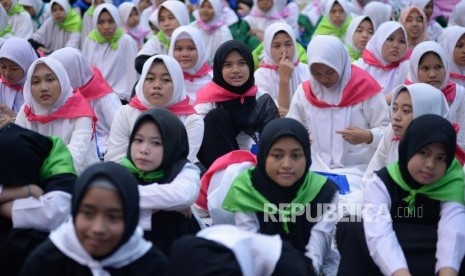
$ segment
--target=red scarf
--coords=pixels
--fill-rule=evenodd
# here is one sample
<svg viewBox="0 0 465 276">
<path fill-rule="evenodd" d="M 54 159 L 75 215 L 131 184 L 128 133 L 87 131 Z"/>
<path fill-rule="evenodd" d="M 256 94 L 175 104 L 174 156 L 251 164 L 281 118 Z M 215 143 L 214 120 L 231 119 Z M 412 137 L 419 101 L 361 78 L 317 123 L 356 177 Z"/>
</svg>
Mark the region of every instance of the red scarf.
<svg viewBox="0 0 465 276">
<path fill-rule="evenodd" d="M 1 83 L 5 84 L 8 87 L 14 90 L 16 90 L 16 92 L 22 92 L 23 88 L 23 86 L 16 84 L 12 84 L 7 81 L 4 77 L 0 75 L 0 79 Z"/>
<path fill-rule="evenodd" d="M 266 63 L 262 63 L 258 66 L 261 68 L 265 68 L 277 71 L 279 67 L 278 65 L 270 64 Z M 297 67 L 299 63 L 298 59 L 294 64 L 294 67 Z"/>
<path fill-rule="evenodd" d="M 79 92 L 89 101 L 91 101 L 102 97 L 113 92 L 112 88 L 106 81 L 103 77 L 100 70 L 96 67 L 92 67 L 93 75 L 93 77 L 84 85 L 80 87 L 79 88 Z"/>
<path fill-rule="evenodd" d="M 209 103 L 222 102 L 235 99 L 240 99 L 243 105 L 245 97 L 255 97 L 259 88 L 255 85 L 253 86 L 244 93 L 242 94 L 236 94 L 227 90 L 213 82 L 211 82 L 205 86 L 198 91 L 195 103 L 193 104 L 196 105 L 202 103 Z"/>
<path fill-rule="evenodd" d="M 399 61 L 391 63 L 387 65 L 382 65 L 371 52 L 366 49 L 364 49 L 362 53 L 362 57 L 365 63 L 374 66 L 378 68 L 380 68 L 385 71 L 388 71 L 398 67 L 402 61 L 407 60 L 406 57 L 406 56 Z"/>
<path fill-rule="evenodd" d="M 196 112 L 192 105 L 189 104 L 189 97 L 186 97 L 185 99 L 171 106 L 165 108 L 172 112 L 173 114 L 178 116 L 181 115 L 187 115 L 196 114 Z M 134 96 L 129 103 L 129 105 L 133 107 L 142 111 L 145 111 L 149 109 L 149 107 L 147 107 L 141 103 L 137 96 Z"/>
<path fill-rule="evenodd" d="M 338 107 L 342 107 L 351 106 L 363 101 L 379 93 L 382 89 L 380 85 L 365 71 L 361 69 L 356 66 L 352 65 L 351 68 L 351 77 L 349 81 L 342 91 L 343 94 L 340 103 L 336 105 L 327 103 L 318 99 L 317 98 L 311 89 L 310 82 L 308 81 L 303 82 L 302 85 L 305 95 L 309 102 L 313 105 L 320 108 Z"/>
<path fill-rule="evenodd" d="M 213 70 L 207 62 L 199 69 L 199 71 L 193 74 L 190 74 L 186 72 L 183 72 L 184 78 L 186 80 L 190 80 L 188 81 L 193 82 L 196 78 L 200 78 L 203 77 Z"/>
<path fill-rule="evenodd" d="M 201 179 L 201 187 L 199 195 L 195 203 L 201 208 L 208 211 L 208 206 L 207 193 L 210 183 L 212 177 L 214 173 L 221 170 L 226 169 L 229 165 L 246 162 L 253 162 L 255 165 L 257 162 L 256 157 L 248 151 L 242 150 L 235 150 L 224 155 L 215 160 L 214 162 L 203 176 Z"/>
<path fill-rule="evenodd" d="M 462 75 L 455 73 L 450 73 L 450 77 L 453 78 L 461 80 L 465 80 L 465 76 L 463 75 Z"/>
</svg>

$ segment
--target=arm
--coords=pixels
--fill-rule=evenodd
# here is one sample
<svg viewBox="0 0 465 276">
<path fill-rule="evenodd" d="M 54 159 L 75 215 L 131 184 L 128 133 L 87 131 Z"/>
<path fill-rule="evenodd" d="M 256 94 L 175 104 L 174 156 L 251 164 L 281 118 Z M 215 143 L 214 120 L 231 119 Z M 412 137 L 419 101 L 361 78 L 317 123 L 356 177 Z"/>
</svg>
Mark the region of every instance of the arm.
<svg viewBox="0 0 465 276">
<path fill-rule="evenodd" d="M 391 275 L 399 270 L 404 269 L 408 271 L 407 263 L 401 247 L 398 241 L 392 225 L 392 220 L 390 215 L 391 201 L 390 197 L 385 185 L 377 175 L 375 175 L 367 185 L 367 189 L 365 190 L 364 205 L 362 214 L 365 237 L 370 255 L 376 264 L 384 275 Z"/>
<path fill-rule="evenodd" d="M 303 124 L 308 131 L 309 129 L 310 123 L 306 121 L 308 120 L 307 119 L 305 115 L 309 112 L 306 112 L 305 107 L 305 105 L 309 105 L 307 100 L 305 96 L 305 92 L 303 91 L 302 84 L 300 84 L 297 89 L 291 101 L 289 111 L 286 117 L 292 118 L 297 120 Z"/>
<path fill-rule="evenodd" d="M 82 117 L 75 119 L 73 131 L 71 136 L 70 141 L 67 146 L 73 158 L 74 164 L 77 171 L 82 171 L 82 170 L 86 164 L 86 160 L 88 160 L 89 149 L 90 145 L 89 144 L 93 145 L 94 141 L 92 140 L 93 130 L 92 123 L 92 119 L 88 117 Z M 94 152 L 96 154 L 94 149 L 93 153 Z"/>
<path fill-rule="evenodd" d="M 390 113 L 389 108 L 385 101 L 384 97 L 382 93 L 379 93 L 371 98 L 363 102 L 363 108 L 362 112 L 367 121 L 369 128 L 373 138 L 369 146 L 376 149 L 382 137 L 386 130 L 386 128 L 390 122 L 389 115 Z"/>
<path fill-rule="evenodd" d="M 25 39 L 29 39 L 32 36 L 34 28 L 33 29 L 33 24 L 32 20 L 30 16 L 27 12 L 21 12 L 21 13 L 14 15 L 20 18 L 18 23 L 14 30 L 15 36 L 20 37 Z"/>
<path fill-rule="evenodd" d="M 237 227 L 247 231 L 256 232 L 258 232 L 260 228 L 258 220 L 255 213 L 251 212 L 246 213 L 240 212 L 234 212 L 234 218 L 235 224 Z"/>
<path fill-rule="evenodd" d="M 393 136 L 392 129 L 391 125 L 389 125 L 385 133 L 382 137 L 380 143 L 379 143 L 375 153 L 369 163 L 367 169 L 366 169 L 362 179 L 365 183 L 369 178 L 371 178 L 374 172 L 386 166 L 388 162 L 388 152 L 391 145 Z"/>
<path fill-rule="evenodd" d="M 67 42 L 65 46 L 67 47 L 71 47 L 79 49 L 80 47 L 81 33 L 79 32 L 72 32 L 69 37 Z"/>
<path fill-rule="evenodd" d="M 201 146 L 203 138 L 204 130 L 204 122 L 202 118 L 197 114 L 193 114 L 186 117 L 184 124 L 186 128 L 189 146 L 189 152 L 188 159 L 194 163 L 197 159 L 197 154 Z"/>
<path fill-rule="evenodd" d="M 119 164 L 126 155 L 130 134 L 132 127 L 129 122 L 128 117 L 128 111 L 126 107 L 122 106 L 117 113 L 113 121 L 109 134 L 107 152 L 105 156 L 105 161 L 113 161 Z"/>
<path fill-rule="evenodd" d="M 277 99 L 279 112 L 281 117 L 285 117 L 289 110 L 291 99 L 290 82 L 292 75 L 294 67 L 293 62 L 288 59 L 283 55 L 278 65 L 279 82 L 278 95 Z"/>
</svg>

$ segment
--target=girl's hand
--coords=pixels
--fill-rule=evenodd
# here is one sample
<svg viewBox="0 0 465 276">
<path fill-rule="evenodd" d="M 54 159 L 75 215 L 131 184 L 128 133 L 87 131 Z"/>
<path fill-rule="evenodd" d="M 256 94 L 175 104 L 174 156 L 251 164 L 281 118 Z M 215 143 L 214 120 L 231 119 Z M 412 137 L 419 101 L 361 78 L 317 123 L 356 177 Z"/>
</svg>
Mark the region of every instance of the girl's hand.
<svg viewBox="0 0 465 276">
<path fill-rule="evenodd" d="M 30 184 L 28 188 L 29 189 L 30 189 L 31 196 L 32 196 L 37 199 L 44 194 L 44 192 L 42 188 L 35 184 Z"/>
<path fill-rule="evenodd" d="M 1 128 L 7 124 L 15 121 L 16 114 L 14 111 L 4 104 L 0 104 L 0 128 Z"/>
<path fill-rule="evenodd" d="M 373 137 L 371 131 L 364 129 L 352 127 L 350 127 L 343 130 L 337 131 L 335 132 L 342 135 L 342 139 L 349 143 L 353 145 L 357 145 L 362 143 L 366 143 L 369 144 L 373 141 Z"/>
<path fill-rule="evenodd" d="M 278 65 L 278 72 L 280 81 L 285 81 L 288 83 L 289 83 L 294 67 L 294 65 L 292 61 L 287 58 L 286 57 L 286 52 L 283 52 L 280 61 Z"/>
<path fill-rule="evenodd" d="M 287 114 L 289 110 L 289 109 L 282 107 L 280 107 L 279 105 L 278 110 L 280 117 L 285 117 Z"/>
<path fill-rule="evenodd" d="M 391 275 L 394 276 L 411 276 L 410 271 L 409 273 L 408 269 L 400 269 L 396 271 Z"/>
</svg>

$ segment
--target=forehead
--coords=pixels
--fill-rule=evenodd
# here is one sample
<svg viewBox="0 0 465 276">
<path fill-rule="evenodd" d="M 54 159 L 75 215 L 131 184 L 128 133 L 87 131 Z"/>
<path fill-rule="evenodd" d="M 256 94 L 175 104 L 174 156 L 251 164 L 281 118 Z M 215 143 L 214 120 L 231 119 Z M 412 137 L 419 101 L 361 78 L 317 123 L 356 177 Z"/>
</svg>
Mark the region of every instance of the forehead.
<svg viewBox="0 0 465 276">
<path fill-rule="evenodd" d="M 419 63 L 430 62 L 442 62 L 442 61 L 438 53 L 431 51 L 429 51 L 425 53 L 421 56 Z"/>
<path fill-rule="evenodd" d="M 34 76 L 44 74 L 54 74 L 54 73 L 49 66 L 44 63 L 38 63 L 34 69 L 33 77 Z"/>
<path fill-rule="evenodd" d="M 148 73 L 155 74 L 169 74 L 169 72 L 167 69 L 167 68 L 163 62 L 164 61 L 159 60 L 155 60 L 152 64 L 148 72 Z"/>
<path fill-rule="evenodd" d="M 109 11 L 105 9 L 103 9 L 100 13 L 98 17 L 99 20 L 105 20 L 112 19 L 112 17 Z"/>
<path fill-rule="evenodd" d="M 244 58 L 238 51 L 234 49 L 235 50 L 230 51 L 227 55 L 225 59 L 225 63 L 227 61 L 233 61 L 237 60 L 244 59 Z"/>
<path fill-rule="evenodd" d="M 194 45 L 195 47 L 195 44 L 193 40 L 188 38 L 184 38 L 176 40 L 175 45 L 176 46 L 187 46 Z"/>
<path fill-rule="evenodd" d="M 303 150 L 302 144 L 293 136 L 287 135 L 286 136 L 282 136 L 274 140 L 272 145 L 270 149 L 270 151 L 275 150 L 281 150 L 285 149 L 296 150 Z"/>
<path fill-rule="evenodd" d="M 0 58 L 0 63 L 7 66 L 16 66 L 20 67 L 20 65 L 13 61 L 9 59 L 5 58 Z"/>
<path fill-rule="evenodd" d="M 291 38 L 288 33 L 283 30 L 281 30 L 275 34 L 273 38 L 273 42 L 288 40 L 291 40 Z"/>
<path fill-rule="evenodd" d="M 321 63 L 312 63 L 310 67 L 311 71 L 316 72 L 320 72 L 324 73 L 331 70 L 335 70 L 333 68 L 325 64 Z"/>
</svg>

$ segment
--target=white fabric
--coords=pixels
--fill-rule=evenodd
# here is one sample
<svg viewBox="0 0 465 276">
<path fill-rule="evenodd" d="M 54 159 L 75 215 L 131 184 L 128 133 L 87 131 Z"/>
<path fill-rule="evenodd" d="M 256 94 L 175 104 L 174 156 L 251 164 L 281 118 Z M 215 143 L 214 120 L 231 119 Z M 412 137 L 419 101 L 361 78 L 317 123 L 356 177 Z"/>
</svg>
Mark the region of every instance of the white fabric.
<svg viewBox="0 0 465 276">
<path fill-rule="evenodd" d="M 112 92 L 102 97 L 89 102 L 94 111 L 97 116 L 96 132 L 94 135 L 94 139 L 96 140 L 100 155 L 106 152 L 109 134 L 112 122 L 118 110 L 121 106 L 121 102 L 115 92 Z M 66 47 L 52 53 L 51 56 L 61 62 L 64 66 L 67 72 L 68 76 L 74 76 L 70 80 L 72 88 L 76 89 L 85 85 L 90 81 L 93 76 L 92 67 L 88 61 L 78 49 Z"/>
<path fill-rule="evenodd" d="M 234 254 L 241 268 L 242 275 L 247 276 L 253 276 L 257 275 L 268 276 L 272 274 L 280 257 L 282 250 L 282 241 L 279 235 L 266 235 L 249 232 L 230 225 L 221 225 L 207 228 L 196 234 L 196 236 L 219 243 L 230 249 Z"/>
<path fill-rule="evenodd" d="M 202 35 L 198 29 L 191 26 L 179 26 L 173 33 L 171 39 L 171 46 L 169 50 L 169 55 L 174 56 L 173 54 L 176 41 L 180 39 L 187 38 L 192 40 L 197 50 L 198 58 L 196 63 L 194 67 L 185 71 L 190 74 L 194 74 L 198 72 L 207 60 L 206 50 L 204 40 L 202 39 Z M 189 96 L 191 104 L 195 102 L 197 92 L 212 80 L 213 76 L 212 70 L 202 78 L 196 78 L 192 80 L 184 79 L 184 83 L 187 95 Z"/>
<path fill-rule="evenodd" d="M 408 69 L 408 60 L 402 61 L 398 67 L 387 71 L 377 67 L 368 64 L 364 62 L 363 57 L 353 63 L 365 70 L 373 76 L 383 88 L 383 92 L 388 95 L 392 90 L 399 85 L 404 83 L 405 81 Z M 379 63 L 386 67 L 389 63 L 384 58 L 382 52 L 382 48 L 388 37 L 394 32 L 399 29 L 401 29 L 407 38 L 405 29 L 399 22 L 389 21 L 380 25 L 370 40 L 369 40 L 365 49 L 371 52 Z"/>
<path fill-rule="evenodd" d="M 250 13 L 243 18 L 249 25 L 251 29 L 257 29 L 263 31 L 265 31 L 268 26 L 276 22 L 285 22 L 285 19 L 281 15 L 282 10 L 277 4 L 279 0 L 273 0 L 273 7 L 269 11 L 265 13 L 261 11 L 257 4 L 258 0 L 253 0 L 253 5 Z M 270 19 L 266 17 L 275 15 L 276 19 Z M 263 16 L 252 15 L 254 12 Z"/>
<path fill-rule="evenodd" d="M 24 11 L 17 14 L 11 15 L 13 16 L 8 16 L 8 21 L 12 28 L 12 33 L 13 31 L 14 36 L 20 37 L 25 39 L 29 39 L 33 33 L 34 28 L 33 25 L 34 25 L 29 13 L 26 11 Z M 18 0 L 11 0 L 11 8 L 18 3 Z"/>
<path fill-rule="evenodd" d="M 139 221 L 139 225 L 145 230 L 151 230 L 151 219 L 152 215 L 155 210 L 175 211 L 179 211 L 187 209 L 193 204 L 198 196 L 200 188 L 200 172 L 197 166 L 191 163 L 186 163 L 183 168 L 173 180 L 169 183 L 164 183 L 161 185 L 157 183 L 153 183 L 148 185 L 139 185 L 140 205 L 141 211 Z"/>
<path fill-rule="evenodd" d="M 24 77 L 16 84 L 23 86 L 25 82 L 28 69 L 33 62 L 37 59 L 37 55 L 32 47 L 29 42 L 24 39 L 17 37 L 11 37 L 5 41 L 0 50 L 0 58 L 5 58 L 10 60 L 14 62 L 20 66 L 24 73 Z M 23 93 L 20 92 L 9 87 L 2 83 L 0 83 L 0 103 L 4 104 L 15 112 L 18 113 L 21 106 L 24 102 Z"/>
<path fill-rule="evenodd" d="M 137 80 L 137 73 L 135 70 L 135 60 L 137 53 L 137 47 L 135 42 L 128 34 L 123 34 L 117 42 L 118 45 L 116 51 L 111 48 L 109 43 L 99 43 L 88 38 L 87 37 L 82 48 L 82 52 L 88 59 L 90 63 L 100 69 L 103 76 L 113 89 L 118 95 L 120 99 L 129 101 L 133 87 Z M 114 19 L 117 27 L 121 27 L 120 22 L 120 17 L 117 8 L 110 4 L 100 4 L 95 10 L 93 18 L 94 24 L 97 22 L 99 16 L 103 9 L 107 10 Z"/>
<path fill-rule="evenodd" d="M 345 40 L 344 41 L 346 45 L 359 53 L 361 53 L 363 49 L 359 49 L 354 45 L 353 40 L 354 35 L 357 29 L 362 22 L 363 20 L 367 19 L 372 22 L 373 22 L 373 21 L 370 17 L 365 15 L 360 15 L 362 16 L 357 16 L 353 18 L 349 25 L 345 36 Z M 374 28 L 373 29 L 374 32 L 376 30 L 376 26 L 372 23 Z"/>
<path fill-rule="evenodd" d="M 452 11 L 452 12 L 448 21 L 448 26 L 460 26 L 465 27 L 465 1 L 461 1 L 457 3 Z"/>
<path fill-rule="evenodd" d="M 267 64 L 278 65 L 273 59 L 271 55 L 272 41 L 277 32 L 284 31 L 290 36 L 291 40 L 294 44 L 294 55 L 291 60 L 294 64 L 298 62 L 297 50 L 295 37 L 292 28 L 287 24 L 283 22 L 278 22 L 270 25 L 266 30 L 264 34 L 264 57 L 263 62 Z M 255 84 L 260 88 L 267 92 L 274 100 L 277 104 L 279 89 L 279 71 L 268 68 L 259 68 L 254 72 Z M 309 79 L 310 75 L 309 69 L 307 65 L 299 62 L 294 68 L 289 82 L 290 92 L 290 98 L 291 100 L 298 86 L 304 81 Z"/>
<path fill-rule="evenodd" d="M 406 261 L 401 247 L 392 226 L 391 216 L 389 212 L 391 207 L 391 199 L 385 185 L 377 175 L 374 175 L 368 184 L 368 188 L 365 193 L 365 197 L 364 202 L 365 208 L 362 214 L 366 241 L 371 257 L 384 275 L 390 275 L 397 270 L 403 268 L 408 269 Z M 458 271 L 463 257 L 465 254 L 465 248 L 455 244 L 465 243 L 465 235 L 462 230 L 465 226 L 465 208 L 462 204 L 451 202 L 441 202 L 440 220 L 438 224 L 438 238 L 436 254 L 436 274 L 440 268 L 450 267 Z"/>
<path fill-rule="evenodd" d="M 109 267 L 120 268 L 130 264 L 145 255 L 152 248 L 152 243 L 143 239 L 143 230 L 138 227 L 129 240 L 110 256 L 102 260 L 96 260 L 90 256 L 79 241 L 77 236 L 75 227 L 73 223 L 73 219 L 70 216 L 67 221 L 51 233 L 49 237 L 53 244 L 65 255 L 80 264 L 89 268 L 93 276 L 110 276 L 109 272 L 105 270 L 105 267 Z"/>
<path fill-rule="evenodd" d="M 68 99 L 72 96 L 73 92 L 67 73 L 62 64 L 56 60 L 50 57 L 46 57 L 37 60 L 31 65 L 28 71 L 26 82 L 23 90 L 25 103 L 30 107 L 32 112 L 37 115 L 48 115 L 54 112 L 63 106 Z M 47 136 L 57 136 L 61 138 L 67 146 L 73 158 L 74 165 L 78 174 L 84 170 L 88 166 L 99 161 L 96 153 L 96 149 L 92 141 L 93 125 L 92 118 L 88 117 L 81 117 L 70 119 L 60 119 L 44 124 L 37 121 L 29 121 L 26 117 L 23 105 L 17 115 L 15 123 L 23 127 Z M 38 63 L 45 63 L 57 77 L 60 84 L 61 93 L 58 99 L 50 108 L 42 106 L 32 97 L 31 86 L 32 76 Z"/>
<path fill-rule="evenodd" d="M 131 131 L 137 118 L 143 111 L 128 105 L 124 105 L 119 110 L 115 116 L 110 131 L 108 142 L 107 154 L 105 156 L 105 161 L 112 161 L 118 163 L 126 156 Z M 186 128 L 189 144 L 189 152 L 188 159 L 192 162 L 196 162 L 196 156 L 200 148 L 203 139 L 204 123 L 202 117 L 196 114 L 178 117 L 183 123 Z"/>
<path fill-rule="evenodd" d="M 393 110 L 393 105 L 399 94 L 402 89 L 407 89 L 410 96 L 412 108 L 412 113 L 413 119 L 425 114 L 435 114 L 447 118 L 449 114 L 449 106 L 442 92 L 430 85 L 422 83 L 416 83 L 408 85 L 402 85 L 396 88 L 392 95 L 391 110 Z M 389 164 L 396 162 L 398 159 L 398 150 L 399 140 L 395 139 L 391 124 L 390 124 L 380 142 L 373 157 L 370 162 L 364 174 L 363 179 L 364 181 L 368 181 L 374 173 L 372 172 L 379 170 Z"/>
<path fill-rule="evenodd" d="M 7 27 L 9 23 L 8 20 L 8 16 L 5 10 L 1 4 L 0 7 L 0 31 L 2 31 Z"/>
<path fill-rule="evenodd" d="M 453 59 L 453 54 L 457 43 L 462 36 L 465 35 L 465 27 L 457 26 L 451 26 L 453 27 L 448 27 L 444 29 L 440 36 L 439 35 L 438 41 L 444 49 L 450 61 L 450 72 L 455 73 L 461 75 L 465 75 L 465 67 L 463 66 L 461 67 L 457 65 Z M 451 78 L 451 82 L 452 81 L 462 86 L 465 86 L 465 80 L 455 78 Z"/>
<path fill-rule="evenodd" d="M 301 14 L 306 15 L 310 21 L 311 21 L 312 25 L 316 27 L 318 21 L 322 15 L 326 1 L 322 0 L 316 0 L 312 1 L 308 1 L 310 2 L 302 9 Z"/>
<path fill-rule="evenodd" d="M 363 9 L 363 15 L 369 16 L 372 20 L 375 28 L 379 27 L 382 23 L 386 22 L 391 20 L 392 12 L 392 8 L 390 5 L 380 2 L 376 1 L 372 1 L 367 4 Z"/>
<path fill-rule="evenodd" d="M 88 14 L 86 11 L 82 16 L 82 22 L 81 37 L 81 41 L 80 43 L 81 47 L 82 47 L 90 31 L 95 28 L 95 26 L 93 22 L 93 16 Z M 112 4 L 112 0 L 104 0 L 104 3 Z M 92 0 L 92 5 L 95 8 L 95 0 Z M 95 13 L 95 9 L 94 10 Z"/>
<path fill-rule="evenodd" d="M 237 15 L 231 8 L 226 0 L 223 0 L 222 3 L 222 7 L 223 5 L 222 11 L 223 17 L 227 26 L 230 26 L 239 21 L 239 19 Z"/>
<path fill-rule="evenodd" d="M 341 6 L 345 13 L 345 17 L 344 22 L 348 20 L 350 17 L 350 11 L 348 8 L 348 3 L 344 0 L 328 0 L 325 4 L 324 9 L 324 13 L 327 17 L 328 21 L 333 25 L 335 26 L 334 22 L 332 22 L 330 16 L 330 12 L 333 6 L 336 2 Z"/>
</svg>

